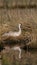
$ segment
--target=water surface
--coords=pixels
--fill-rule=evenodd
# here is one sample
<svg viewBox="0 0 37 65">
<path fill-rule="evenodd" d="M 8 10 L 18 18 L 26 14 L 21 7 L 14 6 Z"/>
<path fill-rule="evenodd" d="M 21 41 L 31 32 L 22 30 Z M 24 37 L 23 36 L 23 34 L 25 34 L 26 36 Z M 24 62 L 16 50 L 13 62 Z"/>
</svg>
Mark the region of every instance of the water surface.
<svg viewBox="0 0 37 65">
<path fill-rule="evenodd" d="M 13 51 L 11 50 L 10 52 L 3 54 L 1 55 L 3 55 L 2 58 L 2 65 L 37 65 L 37 50 L 33 50 L 29 51 L 22 50 L 22 55 L 21 53 L 22 58 L 20 60 L 18 57 L 19 52 L 17 51 Z"/>
</svg>

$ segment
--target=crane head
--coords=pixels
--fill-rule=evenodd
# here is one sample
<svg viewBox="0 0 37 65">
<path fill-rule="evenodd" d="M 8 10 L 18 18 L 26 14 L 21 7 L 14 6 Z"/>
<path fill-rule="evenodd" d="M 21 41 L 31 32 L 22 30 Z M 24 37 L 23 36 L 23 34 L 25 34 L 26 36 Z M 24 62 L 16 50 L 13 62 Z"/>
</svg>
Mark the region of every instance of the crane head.
<svg viewBox="0 0 37 65">
<path fill-rule="evenodd" d="M 19 23 L 19 27 L 20 26 L 23 24 Z"/>
</svg>

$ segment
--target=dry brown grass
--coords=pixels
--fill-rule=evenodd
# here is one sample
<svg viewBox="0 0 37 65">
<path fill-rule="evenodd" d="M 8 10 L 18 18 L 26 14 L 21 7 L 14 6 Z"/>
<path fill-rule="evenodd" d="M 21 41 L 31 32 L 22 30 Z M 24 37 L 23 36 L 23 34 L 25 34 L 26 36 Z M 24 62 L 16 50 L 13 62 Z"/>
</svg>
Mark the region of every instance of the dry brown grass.
<svg viewBox="0 0 37 65">
<path fill-rule="evenodd" d="M 29 36 L 31 37 L 31 44 L 30 45 L 32 48 L 37 48 L 37 8 L 36 8 L 35 9 L 33 8 L 33 9 L 28 9 L 26 8 L 26 9 L 23 9 L 22 8 L 20 9 L 18 8 L 18 9 L 7 9 L 5 8 L 5 9 L 1 8 L 2 6 L 6 6 L 6 3 L 3 4 L 3 0 L 0 0 L 0 45 L 2 40 L 4 39 L 5 40 L 8 39 L 8 37 L 2 37 L 2 36 L 5 32 L 9 32 L 9 31 L 18 31 L 18 25 L 19 23 L 22 23 L 21 29 L 22 28 L 22 35 L 18 39 L 23 39 Z M 22 58 L 20 59 L 18 57 L 19 52 L 18 51 L 13 51 L 12 49 L 11 51 L 7 52 L 5 50 L 4 53 L 3 52 L 1 54 L 2 55 L 2 65 L 25 65 L 28 64 L 28 65 L 37 65 L 37 53 L 31 53 L 30 55 L 29 54 L 25 53 L 25 51 L 22 51 Z M 12 7 L 12 6 L 14 7 L 16 5 L 17 6 L 18 5 L 22 6 L 22 5 L 25 6 L 25 5 L 36 5 L 37 6 L 37 0 L 31 0 L 30 4 L 29 1 L 26 0 L 23 0 L 21 1 L 19 0 L 17 1 L 18 3 L 16 4 L 15 0 L 13 0 L 13 2 L 11 2 L 11 0 L 10 0 L 10 2 L 8 1 L 7 5 L 10 7 Z M 15 38 L 10 37 L 11 40 Z M 20 1 L 19 3 L 18 1 Z M 32 2 L 34 2 L 32 3 Z M 12 4 L 12 3 L 14 3 Z M 23 2 L 22 1 L 23 1 Z M 24 2 L 25 1 L 25 2 Z M 26 1 L 27 1 L 27 2 Z M 8 51 L 8 50 L 7 50 Z"/>
<path fill-rule="evenodd" d="M 22 37 L 26 36 L 27 34 L 27 37 L 29 32 L 29 36 L 30 34 L 32 38 L 32 42 L 31 46 L 37 48 L 37 8 L 36 10 L 34 9 L 14 9 L 8 10 L 10 9 L 6 10 L 8 9 L 1 9 L 0 12 L 0 40 L 2 40 L 2 34 L 6 32 L 13 31 L 18 31 L 18 24 L 21 23 L 22 23 L 22 27 L 21 25 L 22 31 Z"/>
<path fill-rule="evenodd" d="M 11 8 L 11 7 L 15 8 L 13 7 L 17 7 L 17 5 L 21 7 L 22 5 L 22 7 L 29 6 L 30 6 L 30 5 L 35 7 L 36 5 L 37 7 L 37 0 L 0 0 L 0 8 L 3 7 L 7 6 L 6 5 Z"/>
</svg>

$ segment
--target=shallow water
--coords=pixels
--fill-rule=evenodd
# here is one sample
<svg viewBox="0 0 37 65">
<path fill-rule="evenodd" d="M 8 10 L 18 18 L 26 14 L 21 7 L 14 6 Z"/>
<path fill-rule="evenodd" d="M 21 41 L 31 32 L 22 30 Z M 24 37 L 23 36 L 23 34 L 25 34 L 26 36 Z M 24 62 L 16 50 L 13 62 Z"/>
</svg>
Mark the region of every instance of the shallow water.
<svg viewBox="0 0 37 65">
<path fill-rule="evenodd" d="M 25 61 L 24 65 L 37 65 L 37 51 L 36 50 L 34 51 L 30 51 L 25 53 L 24 58 L 24 63 Z"/>
<path fill-rule="evenodd" d="M 21 53 L 22 58 L 20 60 L 18 57 L 18 52 L 17 51 L 15 52 L 16 51 L 11 51 L 5 54 L 1 54 L 3 55 L 2 58 L 2 65 L 37 65 L 37 50 L 33 50 L 29 51 L 22 50 L 22 55 Z"/>
</svg>

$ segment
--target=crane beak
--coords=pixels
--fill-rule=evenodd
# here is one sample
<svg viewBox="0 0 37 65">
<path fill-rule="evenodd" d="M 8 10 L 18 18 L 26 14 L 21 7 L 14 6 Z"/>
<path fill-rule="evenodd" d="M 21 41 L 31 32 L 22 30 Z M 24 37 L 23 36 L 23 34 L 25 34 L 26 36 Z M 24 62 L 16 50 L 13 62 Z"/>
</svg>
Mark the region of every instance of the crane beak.
<svg viewBox="0 0 37 65">
<path fill-rule="evenodd" d="M 18 23 L 21 25 L 22 25 L 22 23 Z"/>
<path fill-rule="evenodd" d="M 22 23 L 20 23 L 21 25 L 22 27 Z"/>
</svg>

